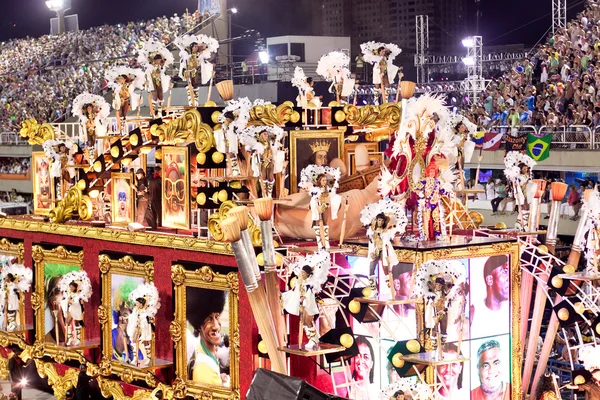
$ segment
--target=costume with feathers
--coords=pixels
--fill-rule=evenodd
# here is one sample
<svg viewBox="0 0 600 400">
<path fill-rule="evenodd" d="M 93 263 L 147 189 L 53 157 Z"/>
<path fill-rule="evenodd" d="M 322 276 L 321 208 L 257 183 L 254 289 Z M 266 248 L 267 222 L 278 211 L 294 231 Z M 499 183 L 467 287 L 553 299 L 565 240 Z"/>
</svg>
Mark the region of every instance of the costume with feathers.
<svg viewBox="0 0 600 400">
<path fill-rule="evenodd" d="M 384 81 L 383 83 L 386 87 L 393 83 L 400 69 L 393 64 L 396 57 L 401 53 L 401 49 L 397 45 L 390 43 L 383 43 L 371 41 L 360 45 L 363 56 L 363 61 L 373 64 L 373 84 L 378 85 L 382 83 L 382 77 Z M 384 55 L 380 55 L 380 49 L 383 49 L 387 53 Z"/>
<path fill-rule="evenodd" d="M 145 42 L 138 56 L 138 62 L 146 74 L 146 86 L 148 91 L 152 93 L 152 101 L 155 108 L 155 113 L 161 113 L 164 99 L 164 94 L 170 90 L 171 77 L 166 74 L 166 70 L 174 61 L 172 54 L 163 43 L 154 39 L 151 39 Z"/>
<path fill-rule="evenodd" d="M 282 128 L 275 126 L 250 126 L 243 129 L 239 136 L 239 141 L 251 155 L 251 162 L 252 176 L 261 178 L 262 193 L 264 197 L 272 197 L 272 192 L 274 184 L 274 175 L 283 171 L 285 159 L 285 152 L 281 150 L 284 131 Z M 262 135 L 266 132 L 267 135 Z"/>
<path fill-rule="evenodd" d="M 125 66 L 115 66 L 106 71 L 105 78 L 108 82 L 107 86 L 113 90 L 114 98 L 112 105 L 115 110 L 120 111 L 121 118 L 126 118 L 126 113 L 128 110 L 135 111 L 140 104 L 141 96 L 138 91 L 143 90 L 146 77 L 144 71 L 139 68 L 132 68 Z M 121 83 L 119 77 L 126 76 L 125 82 Z M 128 105 L 128 108 L 124 110 L 125 105 Z"/>
<path fill-rule="evenodd" d="M 203 85 L 209 82 L 213 74 L 213 64 L 209 61 L 217 51 L 219 47 L 218 41 L 214 38 L 206 35 L 201 34 L 199 35 L 186 35 L 178 37 L 173 43 L 179 48 L 180 64 L 179 75 L 182 79 L 191 83 L 194 89 L 198 89 L 198 69 L 201 77 L 200 82 Z M 195 52 L 192 48 L 195 45 L 199 46 L 200 50 Z"/>
<path fill-rule="evenodd" d="M 42 145 L 44 151 L 47 159 L 50 161 L 50 174 L 51 178 L 62 178 L 68 181 L 75 177 L 75 169 L 71 167 L 69 169 L 66 165 L 75 165 L 74 155 L 77 147 L 71 140 L 68 139 L 64 141 L 52 140 L 45 141 Z M 63 152 L 59 150 L 62 145 L 66 146 Z"/>
<path fill-rule="evenodd" d="M 521 230 L 526 230 L 528 226 L 529 214 L 528 197 L 533 197 L 531 193 L 528 196 L 528 192 L 537 190 L 537 185 L 531 181 L 533 177 L 532 170 L 535 165 L 537 165 L 536 161 L 527 155 L 517 151 L 512 151 L 507 153 L 504 159 L 505 168 L 504 173 L 507 179 L 511 184 L 516 202 L 520 209 L 519 217 L 516 225 L 516 229 Z M 528 167 L 528 172 L 524 174 L 521 171 L 522 164 Z"/>
<path fill-rule="evenodd" d="M 316 72 L 327 81 L 332 83 L 329 90 L 332 94 L 335 90 L 339 97 L 346 97 L 351 95 L 354 89 L 355 79 L 351 79 L 351 74 L 349 69 L 350 59 L 348 55 L 342 52 L 337 51 L 333 51 L 322 56 L 319 61 L 317 67 Z"/>
<path fill-rule="evenodd" d="M 77 96 L 74 100 L 72 105 L 73 115 L 78 117 L 82 128 L 82 132 L 86 134 L 85 141 L 89 147 L 95 148 L 96 140 L 96 136 L 104 136 L 107 131 L 106 119 L 110 113 L 110 106 L 102 96 L 86 93 L 84 93 Z M 85 140 L 80 135 L 80 140 Z"/>
<path fill-rule="evenodd" d="M 64 275 L 61 279 L 58 286 L 61 292 L 63 297 L 60 304 L 66 323 L 66 328 L 67 346 L 73 345 L 76 346 L 83 342 L 82 332 L 83 326 L 83 302 L 88 302 L 92 294 L 92 290 L 91 281 L 84 270 L 70 272 Z M 75 291 L 72 289 L 71 284 L 77 285 Z"/>
<path fill-rule="evenodd" d="M 1 330 L 12 331 L 17 329 L 23 322 L 20 313 L 21 306 L 24 299 L 22 293 L 29 291 L 32 283 L 33 273 L 31 269 L 19 264 L 12 264 L 2 270 L 2 300 L 0 303 L 3 309 L 3 316 L 0 324 Z"/>
<path fill-rule="evenodd" d="M 127 334 L 133 345 L 134 350 L 133 352 L 134 358 L 132 361 L 133 365 L 146 366 L 151 362 L 151 351 L 150 347 L 153 339 L 153 323 L 155 315 L 160 307 L 160 303 L 158 291 L 153 283 L 144 283 L 132 291 L 129 296 L 130 303 L 135 304 L 128 319 L 127 328 Z M 137 299 L 143 299 L 142 303 Z"/>
<path fill-rule="evenodd" d="M 307 78 L 302 68 L 297 65 L 294 72 L 294 76 L 291 81 L 292 85 L 298 89 L 299 93 L 296 99 L 298 106 L 305 108 L 310 107 L 314 107 L 319 108 L 322 104 L 321 99 L 315 96 L 314 90 L 308 82 Z"/>
</svg>

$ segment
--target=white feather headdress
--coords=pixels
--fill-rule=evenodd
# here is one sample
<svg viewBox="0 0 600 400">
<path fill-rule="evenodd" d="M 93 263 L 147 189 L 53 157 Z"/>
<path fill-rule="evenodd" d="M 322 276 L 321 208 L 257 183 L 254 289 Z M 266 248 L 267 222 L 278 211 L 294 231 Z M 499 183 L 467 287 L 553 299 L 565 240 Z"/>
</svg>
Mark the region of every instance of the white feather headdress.
<svg viewBox="0 0 600 400">
<path fill-rule="evenodd" d="M 87 118 L 84 114 L 84 107 L 88 104 L 92 104 L 95 109 L 97 110 L 97 114 L 95 120 L 104 119 L 108 117 L 110 113 L 110 106 L 102 96 L 96 95 L 89 93 L 84 93 L 77 96 L 74 100 L 72 105 L 72 109 L 73 115 L 79 118 L 83 123 L 87 122 Z"/>
<path fill-rule="evenodd" d="M 373 234 L 371 226 L 372 221 L 380 214 L 383 214 L 390 219 L 387 229 L 392 233 L 392 237 L 398 234 L 404 234 L 408 221 L 406 215 L 404 204 L 388 199 L 382 199 L 375 203 L 368 204 L 360 213 L 360 220 L 363 225 L 368 226 L 367 234 L 369 237 Z"/>
<path fill-rule="evenodd" d="M 517 180 L 521 174 L 519 166 L 521 164 L 526 164 L 529 168 L 529 179 L 532 179 L 532 172 L 533 168 L 537 165 L 537 162 L 527 155 L 517 151 L 511 151 L 507 153 L 504 159 L 505 168 L 504 173 L 508 180 L 513 181 Z"/>
<path fill-rule="evenodd" d="M 154 57 L 156 54 L 160 54 L 165 61 L 164 66 L 167 67 L 174 62 L 174 58 L 172 54 L 163 43 L 155 39 L 150 39 L 145 42 L 142 48 L 139 52 L 137 61 L 142 67 L 145 70 L 152 66 Z"/>
<path fill-rule="evenodd" d="M 430 290 L 434 281 L 431 279 L 440 276 L 445 277 L 450 277 L 453 286 L 446 297 L 447 306 L 455 296 L 458 290 L 459 285 L 466 282 L 466 273 L 464 265 L 459 260 L 430 260 L 422 264 L 417 271 L 415 277 L 415 285 L 412 293 L 417 297 L 422 296 L 426 298 L 432 296 L 436 294 Z"/>
<path fill-rule="evenodd" d="M 145 314 L 151 317 L 154 317 L 161 305 L 160 302 L 158 289 L 156 287 L 153 283 L 144 283 L 132 291 L 129 296 L 129 301 L 133 304 L 138 298 L 142 298 L 146 300 L 145 310 Z"/>
<path fill-rule="evenodd" d="M 244 145 L 247 151 L 252 152 L 256 152 L 257 154 L 262 155 L 265 149 L 263 144 L 258 141 L 258 136 L 264 131 L 268 132 L 271 139 L 274 143 L 273 147 L 277 148 L 281 147 L 283 138 L 285 131 L 281 128 L 277 126 L 249 126 L 244 128 L 239 135 L 239 142 Z"/>
<path fill-rule="evenodd" d="M 312 164 L 304 168 L 301 172 L 301 176 L 299 184 L 299 187 L 303 189 L 310 190 L 314 187 L 315 181 L 318 176 L 322 174 L 327 175 L 330 179 L 334 179 L 333 190 L 337 189 L 339 186 L 339 181 L 341 174 L 339 169 L 326 166 L 319 166 Z"/>
<path fill-rule="evenodd" d="M 342 52 L 337 51 L 333 51 L 322 56 L 319 61 L 317 67 L 316 72 L 325 79 L 330 82 L 337 78 L 345 78 L 350 76 L 349 71 L 350 59 L 348 55 Z"/>
<path fill-rule="evenodd" d="M 139 68 L 133 68 L 126 66 L 114 66 L 107 70 L 104 78 L 108 81 L 107 86 L 113 90 L 117 90 L 120 85 L 117 80 L 121 75 L 125 75 L 129 77 L 133 76 L 135 77 L 132 82 L 133 87 L 140 90 L 143 89 L 146 77 L 143 71 Z"/>
<path fill-rule="evenodd" d="M 401 49 L 396 45 L 392 43 L 383 43 L 379 42 L 369 41 L 370 42 L 362 43 L 360 46 L 364 61 L 369 63 L 374 64 L 379 62 L 381 58 L 377 53 L 378 49 L 382 47 L 386 49 L 390 52 L 389 61 L 393 61 L 401 52 Z"/>
<path fill-rule="evenodd" d="M 227 105 L 222 111 L 218 119 L 219 123 L 223 124 L 226 120 L 225 115 L 226 113 L 231 112 L 236 116 L 235 120 L 229 124 L 228 128 L 232 129 L 236 128 L 236 131 L 240 132 L 247 126 L 250 119 L 250 111 L 253 107 L 253 103 L 246 97 L 241 98 L 230 100 Z"/>
<path fill-rule="evenodd" d="M 16 284 L 18 288 L 21 292 L 26 292 L 30 291 L 33 275 L 32 269 L 28 268 L 21 264 L 12 264 L 2 270 L 2 277 L 6 283 L 6 278 L 8 274 L 12 274 L 16 279 Z"/>
<path fill-rule="evenodd" d="M 199 58 L 204 59 L 208 59 L 212 57 L 217 51 L 219 47 L 219 43 L 217 39 L 203 34 L 197 35 L 187 35 L 181 36 L 174 40 L 174 44 L 179 48 L 180 52 L 180 56 L 184 59 L 189 58 L 190 54 L 190 47 L 191 43 L 204 44 L 207 46 L 198 56 Z"/>
<path fill-rule="evenodd" d="M 590 345 L 580 348 L 579 353 L 579 359 L 583 364 L 585 369 L 591 372 L 596 369 L 600 369 L 600 346 Z"/>
<path fill-rule="evenodd" d="M 307 266 L 311 267 L 313 271 L 312 275 L 306 280 L 306 284 L 312 286 L 315 293 L 318 293 L 327 280 L 328 275 L 331 264 L 330 259 L 330 254 L 326 251 L 322 250 L 318 252 L 304 257 L 292 265 L 292 269 L 298 277 L 302 271 L 302 267 Z"/>
<path fill-rule="evenodd" d="M 310 86 L 307 81 L 307 78 L 304 72 L 302 67 L 298 66 L 295 67 L 294 75 L 291 81 L 292 85 L 297 88 L 298 88 L 298 90 L 304 93 L 310 89 Z"/>
<path fill-rule="evenodd" d="M 87 302 L 90 298 L 92 294 L 92 289 L 91 282 L 86 272 L 82 270 L 77 271 L 73 271 L 66 274 L 62 277 L 59 283 L 59 288 L 61 292 L 66 293 L 70 292 L 69 286 L 73 281 L 78 285 L 77 292 L 75 298 L 82 301 Z"/>
</svg>

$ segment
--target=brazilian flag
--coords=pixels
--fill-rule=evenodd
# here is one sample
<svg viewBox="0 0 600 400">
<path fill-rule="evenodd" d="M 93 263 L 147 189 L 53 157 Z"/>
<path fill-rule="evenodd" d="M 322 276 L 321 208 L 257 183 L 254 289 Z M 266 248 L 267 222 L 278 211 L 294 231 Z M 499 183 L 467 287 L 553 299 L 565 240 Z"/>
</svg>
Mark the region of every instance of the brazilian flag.
<svg viewBox="0 0 600 400">
<path fill-rule="evenodd" d="M 530 157 L 537 161 L 542 161 L 549 157 L 550 149 L 552 138 L 552 134 L 550 134 L 540 137 L 535 136 L 531 134 L 528 134 L 527 153 Z"/>
</svg>

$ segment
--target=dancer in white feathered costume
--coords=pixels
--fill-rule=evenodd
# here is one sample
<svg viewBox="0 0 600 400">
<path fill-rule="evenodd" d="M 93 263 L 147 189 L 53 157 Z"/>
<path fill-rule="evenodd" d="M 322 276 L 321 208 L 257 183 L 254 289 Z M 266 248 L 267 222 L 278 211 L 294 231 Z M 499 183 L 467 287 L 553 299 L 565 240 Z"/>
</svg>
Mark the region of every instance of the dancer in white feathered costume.
<svg viewBox="0 0 600 400">
<path fill-rule="evenodd" d="M 401 49 L 397 45 L 390 43 L 383 43 L 370 41 L 360 45 L 363 56 L 363 61 L 373 64 L 373 84 L 382 90 L 382 97 L 386 102 L 387 98 L 387 95 L 385 91 L 395 80 L 399 70 L 393 63 L 396 57 L 401 53 Z"/>
<path fill-rule="evenodd" d="M 84 141 L 92 153 L 96 148 L 96 141 L 98 136 L 104 136 L 107 131 L 107 123 L 106 119 L 110 113 L 110 106 L 102 96 L 86 93 L 78 95 L 74 100 L 72 107 L 73 115 L 79 118 L 81 126 L 81 132 L 85 133 L 85 140 L 80 134 L 80 140 Z"/>
<path fill-rule="evenodd" d="M 151 106 L 154 116 L 161 116 L 164 102 L 164 96 L 170 89 L 171 78 L 166 74 L 166 70 L 173 62 L 173 56 L 164 44 L 154 39 L 149 39 L 143 46 L 139 53 L 138 60 L 146 75 L 146 86 L 149 93 L 151 93 L 152 102 Z"/>
<path fill-rule="evenodd" d="M 148 366 L 152 362 L 151 345 L 153 338 L 153 334 L 154 318 L 160 306 L 158 290 L 153 283 L 146 283 L 137 287 L 129 296 L 129 301 L 135 305 L 128 319 L 127 328 L 127 334 L 133 346 L 133 357 L 132 364 L 139 366 Z"/>
<path fill-rule="evenodd" d="M 404 204 L 387 199 L 383 199 L 378 202 L 369 204 L 361 211 L 360 218 L 362 224 L 368 226 L 367 235 L 369 238 L 368 255 L 370 263 L 369 272 L 369 284 L 371 288 L 371 293 L 373 298 L 377 298 L 377 283 L 376 272 L 381 261 L 386 277 L 386 283 L 390 289 L 392 299 L 395 299 L 395 293 L 392 272 L 393 267 L 399 263 L 392 242 L 396 234 L 403 234 L 408 221 L 405 214 Z"/>
<path fill-rule="evenodd" d="M 59 288 L 62 293 L 63 297 L 60 304 L 65 320 L 66 329 L 65 336 L 67 339 L 66 346 L 77 346 L 84 342 L 82 331 L 84 326 L 83 303 L 89 301 L 92 293 L 91 282 L 85 271 L 81 270 L 67 273 L 61 279 L 59 283 Z"/>
<path fill-rule="evenodd" d="M 333 51 L 322 56 L 319 61 L 317 67 L 316 72 L 323 77 L 327 81 L 332 83 L 329 90 L 332 93 L 336 92 L 337 101 L 340 102 L 342 97 L 347 97 L 351 95 L 354 89 L 355 79 L 351 79 L 351 74 L 349 69 L 350 63 L 350 59 L 347 54 L 337 51 Z"/>
<path fill-rule="evenodd" d="M 293 315 L 299 315 L 304 328 L 304 332 L 309 340 L 305 348 L 313 348 L 318 345 L 319 337 L 314 324 L 313 316 L 319 314 L 320 312 L 315 295 L 319 293 L 327 280 L 328 275 L 331 264 L 328 251 L 321 251 L 305 257 L 292 265 L 293 271 L 297 278 L 292 290 L 287 291 L 282 294 L 282 298 L 284 309 L 289 313 Z"/>
<path fill-rule="evenodd" d="M 221 125 L 221 129 L 214 130 L 215 146 L 218 151 L 227 155 L 227 160 L 228 166 L 231 171 L 232 176 L 238 176 L 241 174 L 238 162 L 239 140 L 239 136 L 242 130 L 246 128 L 250 119 L 250 114 L 253 104 L 247 97 L 231 100 L 219 116 L 218 121 Z"/>
<path fill-rule="evenodd" d="M 214 38 L 202 34 L 198 35 L 185 35 L 177 38 L 174 43 L 179 49 L 180 63 L 179 76 L 188 83 L 188 100 L 190 106 L 198 106 L 197 95 L 201 83 L 203 85 L 208 83 L 213 75 L 213 64 L 209 61 L 217 51 L 219 47 L 218 41 Z"/>
<path fill-rule="evenodd" d="M 517 222 L 516 229 L 521 230 L 527 230 L 529 218 L 528 185 L 533 189 L 534 183 L 530 182 L 533 177 L 532 169 L 538 163 L 530 157 L 517 151 L 511 151 L 505 156 L 504 160 L 505 166 L 504 173 L 509 183 L 511 183 L 517 206 L 519 206 L 519 217 Z"/>
<path fill-rule="evenodd" d="M 75 169 L 72 167 L 68 167 L 75 164 L 74 155 L 78 147 L 70 140 L 68 139 L 64 141 L 52 140 L 45 141 L 42 145 L 46 158 L 51 162 L 49 173 L 51 178 L 60 178 L 65 183 L 60 185 L 61 191 L 58 197 L 61 198 L 65 195 L 62 191 L 64 187 L 66 190 L 66 183 L 72 183 L 76 173 Z"/>
<path fill-rule="evenodd" d="M 145 77 L 144 71 L 138 68 L 132 68 L 125 66 L 115 66 L 108 70 L 105 77 L 108 83 L 108 87 L 113 90 L 113 98 L 112 107 L 116 110 L 119 129 L 122 133 L 128 133 L 123 131 L 123 126 L 126 126 L 127 111 L 134 111 L 140 107 L 143 101 L 140 91 L 144 89 Z"/>
<path fill-rule="evenodd" d="M 281 173 L 283 169 L 285 160 L 285 152 L 281 150 L 284 131 L 282 128 L 275 126 L 250 126 L 242 130 L 239 136 L 240 143 L 245 146 L 245 149 L 252 154 L 251 159 L 251 168 L 253 177 L 260 177 L 261 181 L 262 197 L 272 197 L 272 193 L 275 180 L 275 174 Z"/>
<path fill-rule="evenodd" d="M 303 108 L 314 107 L 318 108 L 322 106 L 321 98 L 315 96 L 314 90 L 313 88 L 314 82 L 312 78 L 306 76 L 302 68 L 297 65 L 295 69 L 294 76 L 291 82 L 294 87 L 298 88 L 299 94 L 296 99 L 298 106 Z"/>
<path fill-rule="evenodd" d="M 14 331 L 24 323 L 20 310 L 24 300 L 23 293 L 30 291 L 33 275 L 32 270 L 20 264 L 14 264 L 2 269 L 2 275 L 3 283 L 2 302 L 4 306 L 4 312 L 2 324 L 2 329 L 8 331 Z"/>
<path fill-rule="evenodd" d="M 329 219 L 337 219 L 337 215 L 341 204 L 341 196 L 336 193 L 339 183 L 341 173 L 339 169 L 325 166 L 319 166 L 312 164 L 301 170 L 301 177 L 299 187 L 308 191 L 311 198 L 309 207 L 312 215 L 313 226 L 316 236 L 317 245 L 320 250 L 329 250 L 330 246 L 329 239 L 329 227 L 328 223 Z"/>
</svg>

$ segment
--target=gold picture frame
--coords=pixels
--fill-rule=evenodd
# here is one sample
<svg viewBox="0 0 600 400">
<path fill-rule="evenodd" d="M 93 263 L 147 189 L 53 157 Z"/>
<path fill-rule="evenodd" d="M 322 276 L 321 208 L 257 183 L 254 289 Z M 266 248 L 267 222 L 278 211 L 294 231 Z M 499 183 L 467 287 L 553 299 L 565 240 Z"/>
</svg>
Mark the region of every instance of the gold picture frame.
<svg viewBox="0 0 600 400">
<path fill-rule="evenodd" d="M 116 375 L 122 380 L 129 383 L 135 380 L 145 381 L 148 386 L 155 387 L 157 383 L 153 370 L 171 365 L 170 361 L 157 367 L 155 356 L 155 344 L 153 339 L 151 346 L 151 359 L 154 360 L 153 364 L 146 367 L 140 367 L 117 360 L 113 358 L 112 326 L 113 322 L 113 277 L 129 277 L 149 283 L 154 281 L 154 261 L 140 262 L 136 261 L 130 256 L 114 259 L 105 254 L 100 254 L 98 264 L 101 274 L 102 292 L 101 290 L 102 302 L 98 309 L 98 316 L 101 327 L 102 337 L 102 364 L 106 366 L 110 365 L 110 369 L 102 369 Z"/>
<path fill-rule="evenodd" d="M 33 211 L 34 215 L 48 215 L 54 206 L 55 194 L 54 180 L 50 175 L 50 167 L 51 163 L 46 156 L 45 152 L 41 151 L 32 152 L 31 172 L 31 176 L 33 187 Z M 47 191 L 49 198 L 42 197 L 41 195 L 42 191 Z M 44 170 L 44 173 L 39 173 Z"/>
<path fill-rule="evenodd" d="M 20 320 L 18 323 L 19 329 L 16 331 L 0 331 L 0 346 L 6 346 L 12 343 L 25 343 L 25 331 L 27 331 L 25 311 L 25 301 L 20 301 L 19 312 Z M 24 260 L 24 246 L 23 242 L 15 243 L 6 238 L 2 238 L 0 241 L 0 256 L 15 257 L 18 264 L 23 264 Z"/>
<path fill-rule="evenodd" d="M 189 229 L 190 225 L 190 183 L 189 150 L 187 147 L 168 146 L 162 146 L 162 153 L 162 226 L 169 228 L 180 229 Z"/>
<path fill-rule="evenodd" d="M 84 346 L 79 346 L 76 348 L 71 348 L 57 345 L 55 341 L 47 340 L 46 335 L 45 310 L 49 302 L 46 296 L 46 280 L 45 269 L 47 264 L 59 264 L 67 267 L 72 267 L 72 270 L 83 270 L 83 250 L 76 252 L 69 251 L 64 246 L 58 246 L 49 250 L 45 249 L 39 245 L 32 245 L 32 258 L 34 263 L 35 283 L 35 290 L 32 294 L 31 301 L 35 316 L 35 337 L 34 350 L 32 355 L 36 358 L 40 358 L 44 356 L 49 356 L 59 363 L 63 363 L 67 360 L 72 359 L 83 363 L 87 361 L 84 356 L 84 350 L 87 348 L 97 347 L 96 345 Z M 52 277 L 48 286 L 52 285 Z M 81 335 L 85 338 L 84 331 Z M 52 330 L 48 332 L 51 335 Z"/>
<path fill-rule="evenodd" d="M 184 269 L 182 265 L 176 264 L 171 267 L 171 276 L 174 286 L 175 310 L 175 317 L 171 324 L 170 329 L 171 338 L 175 345 L 176 367 L 177 378 L 186 386 L 187 395 L 196 398 L 231 399 L 240 400 L 239 361 L 240 353 L 238 315 L 238 272 L 231 272 L 226 275 L 216 273 L 208 265 L 193 271 Z M 187 309 L 187 289 L 214 291 L 223 291 L 227 292 L 226 298 L 228 302 L 229 326 L 230 360 L 230 382 L 228 387 L 196 382 L 190 380 L 188 376 Z"/>
<path fill-rule="evenodd" d="M 131 222 L 135 221 L 135 194 L 133 188 L 134 182 L 132 172 L 128 173 L 111 173 L 111 182 L 112 186 L 111 195 L 111 215 L 113 225 L 126 225 Z M 125 193 L 118 192 L 118 189 L 120 182 L 126 183 Z M 124 217 L 119 212 L 123 210 L 129 215 Z M 125 198 L 119 198 L 124 195 Z"/>
<path fill-rule="evenodd" d="M 328 162 L 335 158 L 340 158 L 344 157 L 344 130 L 332 130 L 302 131 L 298 130 L 296 131 L 290 131 L 290 193 L 296 193 L 299 180 L 299 176 L 303 168 L 311 164 L 310 158 L 313 154 L 310 146 L 316 142 L 326 142 L 330 144 L 327 152 Z"/>
</svg>

